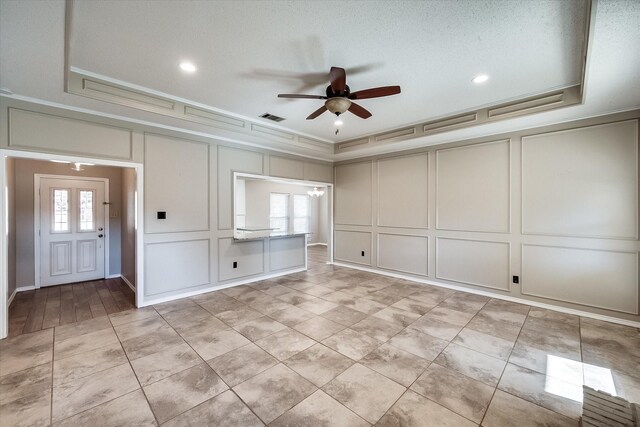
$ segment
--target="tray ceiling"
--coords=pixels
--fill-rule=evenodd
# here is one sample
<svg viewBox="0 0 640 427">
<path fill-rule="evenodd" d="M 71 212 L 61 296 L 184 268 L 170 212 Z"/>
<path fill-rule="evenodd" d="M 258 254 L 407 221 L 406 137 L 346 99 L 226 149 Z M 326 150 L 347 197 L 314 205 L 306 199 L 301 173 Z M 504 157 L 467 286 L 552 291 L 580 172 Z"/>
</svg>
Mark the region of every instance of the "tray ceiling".
<svg viewBox="0 0 640 427">
<path fill-rule="evenodd" d="M 280 125 L 292 130 L 332 141 L 341 141 L 475 108 L 579 83 L 586 11 L 584 1 L 471 1 L 442 1 L 406 2 L 276 2 L 252 1 L 180 2 L 114 1 L 73 3 L 70 51 L 70 65 L 88 71 L 254 119 L 266 112 L 286 118 Z M 347 113 L 339 135 L 335 135 L 334 119 L 329 113 L 309 122 L 304 118 L 321 105 L 321 101 L 277 99 L 277 92 L 322 94 L 328 82 L 328 70 L 333 65 L 346 68 L 348 85 L 354 90 L 397 83 L 402 86 L 402 94 L 386 98 L 360 101 L 374 116 L 365 121 Z M 199 67 L 195 74 L 186 74 L 177 67 L 181 60 L 190 60 Z M 490 80 L 482 85 L 475 85 L 470 80 L 479 73 L 489 74 Z"/>
</svg>

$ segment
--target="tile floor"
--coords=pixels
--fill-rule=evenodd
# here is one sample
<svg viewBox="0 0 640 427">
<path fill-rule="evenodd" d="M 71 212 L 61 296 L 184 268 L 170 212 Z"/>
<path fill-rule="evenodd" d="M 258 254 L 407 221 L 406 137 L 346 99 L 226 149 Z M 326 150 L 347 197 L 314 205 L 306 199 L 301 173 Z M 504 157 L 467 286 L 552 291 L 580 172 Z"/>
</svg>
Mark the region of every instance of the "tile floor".
<svg viewBox="0 0 640 427">
<path fill-rule="evenodd" d="M 309 271 L 136 310 L 124 311 L 17 336 L 0 341 L 0 418 L 3 426 L 42 425 L 99 425 L 342 426 L 513 426 L 576 426 L 581 412 L 582 384 L 616 393 L 633 401 L 640 402 L 640 335 L 638 329 L 352 270 L 325 265 L 322 248 L 311 248 Z"/>
</svg>

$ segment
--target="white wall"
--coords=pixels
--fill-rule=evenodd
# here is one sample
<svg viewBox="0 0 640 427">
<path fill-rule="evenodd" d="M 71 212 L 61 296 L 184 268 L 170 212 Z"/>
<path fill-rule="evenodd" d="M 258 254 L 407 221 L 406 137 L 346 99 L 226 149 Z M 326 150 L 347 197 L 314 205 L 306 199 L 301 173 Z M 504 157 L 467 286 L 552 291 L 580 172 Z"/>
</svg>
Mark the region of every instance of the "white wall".
<svg viewBox="0 0 640 427">
<path fill-rule="evenodd" d="M 236 202 L 236 208 L 245 207 L 247 227 L 269 227 L 270 205 L 270 192 L 289 194 L 290 227 L 293 227 L 293 195 L 307 195 L 307 191 L 312 190 L 314 187 L 257 179 L 238 179 L 238 183 L 242 182 L 240 188 L 244 187 L 244 207 L 242 201 L 242 193 L 236 184 L 237 197 Z M 326 218 L 328 207 L 325 200 L 327 195 L 318 198 L 309 196 L 309 230 L 308 243 L 326 243 L 327 226 L 326 222 L 321 222 L 320 217 L 322 204 L 325 208 L 324 217 Z"/>
<path fill-rule="evenodd" d="M 109 265 L 105 266 L 107 275 L 120 274 L 121 264 L 120 242 L 121 238 L 121 169 L 112 167 L 94 166 L 86 167 L 84 171 L 76 172 L 71 170 L 70 165 L 43 161 L 15 158 L 15 184 L 16 194 L 15 199 L 16 219 L 15 223 L 16 241 L 16 287 L 34 286 L 35 282 L 34 225 L 34 174 L 45 174 L 105 178 L 109 178 L 109 196 L 111 217 L 109 219 Z"/>
<path fill-rule="evenodd" d="M 122 178 L 121 201 L 122 210 L 121 221 L 121 273 L 134 287 L 136 283 L 136 222 L 135 218 L 136 174 L 135 170 L 130 168 L 122 168 Z"/>
<path fill-rule="evenodd" d="M 5 171 L 7 179 L 6 185 L 7 191 L 8 213 L 8 224 L 7 245 L 8 249 L 7 270 L 8 287 L 7 298 L 10 297 L 16 288 L 16 219 L 15 194 L 16 190 L 15 183 L 15 160 L 11 158 L 8 158 L 6 164 L 6 171 Z"/>
<path fill-rule="evenodd" d="M 605 117 L 399 153 L 337 163 L 335 167 L 335 260 L 440 283 L 465 287 L 639 321 L 638 256 L 638 112 L 630 114 Z M 520 276 L 520 284 L 512 283 L 512 275 Z"/>
</svg>

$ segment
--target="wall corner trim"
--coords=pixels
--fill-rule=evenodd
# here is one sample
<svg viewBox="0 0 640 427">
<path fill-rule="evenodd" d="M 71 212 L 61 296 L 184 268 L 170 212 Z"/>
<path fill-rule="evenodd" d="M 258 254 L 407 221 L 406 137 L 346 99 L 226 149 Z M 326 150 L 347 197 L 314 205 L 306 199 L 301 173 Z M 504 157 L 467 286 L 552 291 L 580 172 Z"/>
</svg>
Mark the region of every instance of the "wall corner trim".
<svg viewBox="0 0 640 427">
<path fill-rule="evenodd" d="M 18 291 L 17 288 L 16 288 L 9 297 L 7 303 L 7 308 L 9 308 L 15 297 Z"/>
<path fill-rule="evenodd" d="M 122 279 L 131 289 L 134 293 L 136 293 L 136 289 L 135 287 L 124 275 L 120 274 L 119 275 L 115 275 L 114 277 L 118 277 Z"/>
</svg>

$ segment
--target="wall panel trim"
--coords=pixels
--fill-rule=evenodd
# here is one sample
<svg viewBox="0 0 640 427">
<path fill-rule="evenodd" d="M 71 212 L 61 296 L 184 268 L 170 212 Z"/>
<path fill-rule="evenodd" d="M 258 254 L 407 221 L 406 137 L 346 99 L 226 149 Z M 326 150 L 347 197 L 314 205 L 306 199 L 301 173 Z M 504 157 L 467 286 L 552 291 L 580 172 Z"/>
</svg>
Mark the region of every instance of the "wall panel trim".
<svg viewBox="0 0 640 427">
<path fill-rule="evenodd" d="M 640 284 L 637 284 L 635 290 L 635 311 L 631 312 L 617 309 L 596 304 L 588 304 L 535 293 L 536 292 L 526 291 L 526 278 L 523 274 L 521 286 L 521 294 L 529 296 L 543 298 L 550 300 L 591 307 L 617 312 L 635 315 L 640 314 L 639 306 L 640 302 Z M 597 252 L 603 252 L 629 254 L 636 256 L 636 267 L 635 271 L 636 281 L 640 276 L 640 252 L 619 250 L 589 248 L 554 245 L 532 244 L 522 243 L 520 257 L 521 270 L 524 268 L 524 247 L 540 247 L 556 249 L 564 249 Z"/>
<path fill-rule="evenodd" d="M 369 246 L 370 260 L 373 260 L 373 232 L 369 231 L 347 230 L 335 230 L 334 228 L 334 234 L 340 232 L 356 233 L 367 234 L 369 235 L 369 240 L 370 244 Z M 343 261 L 348 262 L 352 262 L 356 264 L 365 265 L 369 265 L 371 264 L 364 263 L 360 263 L 353 261 L 346 260 L 342 260 L 336 257 L 335 253 L 334 254 L 334 259 Z M 334 236 L 334 242 L 335 240 L 335 234 Z M 335 252 L 335 248 L 334 251 Z"/>
<path fill-rule="evenodd" d="M 207 258 L 211 260 L 211 240 L 207 238 L 205 239 L 189 239 L 173 241 L 162 242 L 144 243 L 145 248 L 156 245 L 167 245 L 183 243 L 207 241 Z M 146 298 L 178 291 L 179 290 L 172 290 L 153 294 L 148 292 L 150 286 L 145 283 L 144 290 L 145 302 L 144 307 L 151 304 Z M 211 283 L 211 263 L 207 263 L 207 272 L 208 282 L 200 284 L 189 286 L 189 288 L 193 288 L 206 285 Z M 144 266 L 145 271 L 148 271 L 148 251 L 145 251 Z M 176 299 L 173 296 L 169 299 Z"/>
<path fill-rule="evenodd" d="M 431 226 L 431 207 L 429 203 L 429 188 L 430 180 L 429 176 L 430 172 L 430 166 L 431 155 L 430 151 L 420 152 L 421 153 L 405 154 L 385 157 L 376 159 L 375 164 L 375 180 L 376 196 L 375 211 L 374 213 L 377 227 L 404 229 L 425 230 L 429 230 Z M 420 156 L 426 156 L 427 168 L 427 178 L 424 184 L 427 198 L 427 223 L 426 227 L 407 226 L 387 224 L 382 224 L 380 220 L 380 163 L 386 161 L 390 161 L 403 158 L 409 158 L 418 157 Z"/>
<path fill-rule="evenodd" d="M 429 244 L 430 238 L 429 236 L 409 234 L 398 233 L 384 232 L 377 232 L 376 235 L 377 246 L 376 257 L 376 264 L 378 268 L 380 268 L 391 271 L 396 271 L 396 272 L 412 274 L 425 277 L 429 277 L 428 261 L 429 259 Z M 427 240 L 427 258 L 423 261 L 427 264 L 426 274 L 405 270 L 387 267 L 380 265 L 380 235 L 385 235 L 398 236 L 420 238 Z"/>
<path fill-rule="evenodd" d="M 506 138 L 493 141 L 469 144 L 434 150 L 435 154 L 435 226 L 435 230 L 470 232 L 501 234 L 511 234 L 512 228 L 512 192 L 513 188 L 511 175 L 512 171 L 512 154 L 513 150 L 512 145 L 512 138 Z M 439 153 L 441 152 L 474 148 L 487 145 L 506 143 L 508 143 L 508 190 L 507 203 L 508 207 L 507 218 L 507 229 L 498 231 L 492 230 L 459 229 L 453 228 L 444 228 L 439 225 L 439 219 L 438 208 L 439 204 L 438 197 L 438 191 Z"/>
<path fill-rule="evenodd" d="M 477 286 L 485 288 L 494 289 L 507 292 L 510 292 L 511 288 L 510 284 L 511 282 L 510 278 L 511 262 L 511 245 L 509 242 L 486 240 L 462 238 L 449 237 L 437 236 L 435 239 L 436 244 L 435 259 L 435 265 L 436 269 L 435 278 L 445 280 Z M 508 267 L 508 271 L 506 272 L 507 278 L 508 288 L 506 289 L 494 286 L 490 286 L 485 284 L 481 284 L 476 282 L 470 282 L 449 278 L 442 276 L 438 273 L 438 259 L 440 255 L 438 248 L 438 244 L 440 240 L 445 240 L 464 241 L 484 243 L 489 243 L 506 245 L 508 249 L 507 261 Z"/>
<path fill-rule="evenodd" d="M 595 128 L 604 127 L 629 122 L 635 122 L 635 133 L 634 137 L 635 141 L 635 171 L 636 195 L 640 189 L 638 183 L 640 178 L 639 155 L 639 140 L 638 129 L 640 125 L 640 120 L 636 119 L 627 119 L 587 126 L 573 127 L 566 129 L 544 132 L 540 132 L 523 135 L 521 139 L 520 172 L 520 211 L 521 235 L 572 238 L 602 239 L 621 240 L 638 240 L 640 231 L 638 224 L 640 224 L 640 209 L 638 205 L 640 202 L 640 197 L 637 196 L 635 217 L 636 223 L 636 233 L 632 236 L 619 236 L 603 235 L 581 234 L 548 233 L 542 232 L 534 232 L 529 230 L 525 230 L 524 211 L 524 201 L 525 197 L 524 186 L 524 167 L 525 143 L 527 139 L 545 135 L 560 134 Z"/>
</svg>

